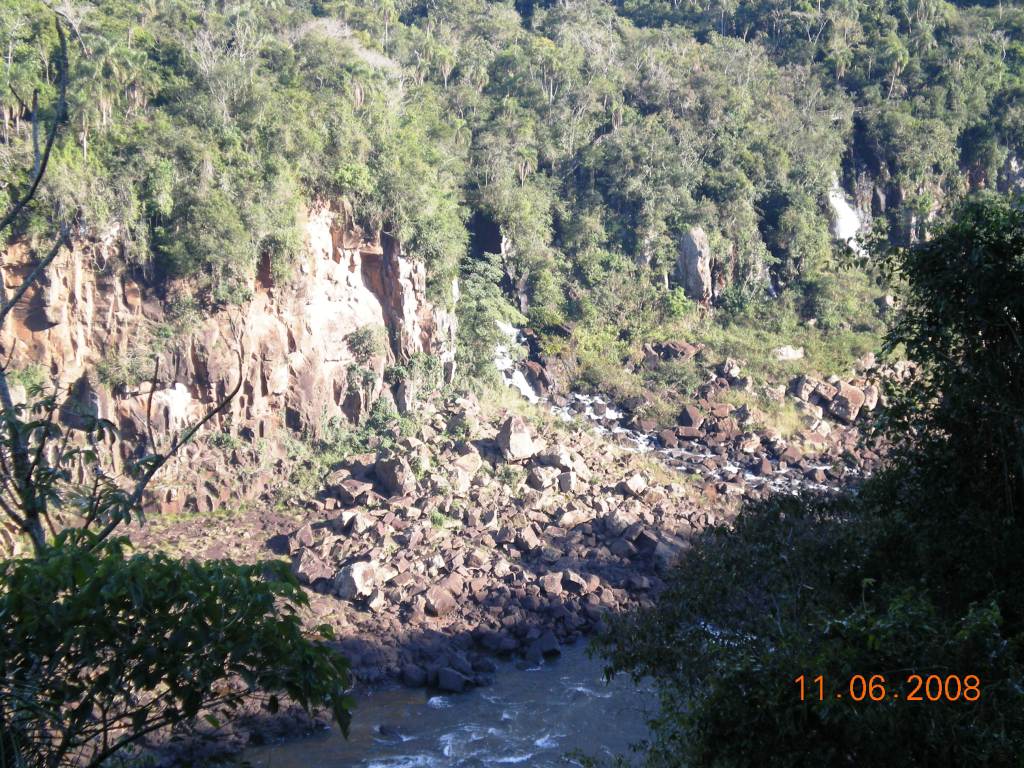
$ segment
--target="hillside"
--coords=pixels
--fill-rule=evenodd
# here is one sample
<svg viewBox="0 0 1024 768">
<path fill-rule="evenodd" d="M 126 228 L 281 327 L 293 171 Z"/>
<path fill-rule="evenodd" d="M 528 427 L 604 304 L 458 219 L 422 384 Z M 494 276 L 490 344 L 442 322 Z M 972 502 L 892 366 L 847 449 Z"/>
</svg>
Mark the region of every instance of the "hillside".
<svg viewBox="0 0 1024 768">
<path fill-rule="evenodd" d="M 92 0 L 52 6 L 41 0 L 0 0 L 0 359 L 0 766 L 110 765 L 127 755 L 164 764 L 204 764 L 330 718 L 347 733 L 354 699 L 391 684 L 472 697 L 520 665 L 554 691 L 562 647 L 595 634 L 620 691 L 657 695 L 644 766 L 802 765 L 800 739 L 816 738 L 814 764 L 876 764 L 901 749 L 909 764 L 1011 766 L 1023 738 L 1019 566 L 1021 476 L 1021 200 L 1024 195 L 1024 9 L 1018 3 L 929 0 L 550 0 L 247 0 Z M 943 693 L 932 710 L 908 714 L 890 699 L 867 714 L 778 687 L 817 665 L 835 681 L 870 672 L 977 677 L 988 698 L 970 711 Z M 418 716 L 379 726 L 364 753 L 441 764 L 475 741 L 455 705 L 438 746 L 400 748 Z M 465 758 L 556 765 L 564 737 L 519 720 L 496 753 Z M 600 696 L 575 682 L 585 667 L 570 653 L 561 694 Z M 519 688 L 519 712 L 548 712 Z"/>
</svg>

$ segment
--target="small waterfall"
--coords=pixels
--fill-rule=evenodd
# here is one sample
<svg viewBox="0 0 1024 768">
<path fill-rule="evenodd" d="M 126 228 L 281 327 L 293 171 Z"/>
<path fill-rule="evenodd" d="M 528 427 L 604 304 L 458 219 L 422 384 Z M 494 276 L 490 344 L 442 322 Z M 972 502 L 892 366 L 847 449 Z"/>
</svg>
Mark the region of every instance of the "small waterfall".
<svg viewBox="0 0 1024 768">
<path fill-rule="evenodd" d="M 859 213 L 849 202 L 838 180 L 836 178 L 828 194 L 828 200 L 834 214 L 832 230 L 834 236 L 839 240 L 847 244 L 859 255 L 863 254 L 863 249 L 856 239 L 863 226 Z"/>
<path fill-rule="evenodd" d="M 525 341 L 520 331 L 510 324 L 498 322 L 499 331 L 506 337 L 507 343 L 497 344 L 494 351 L 494 365 L 499 372 L 506 385 L 516 389 L 531 403 L 535 404 L 539 402 L 540 398 L 523 373 L 517 366 L 511 352 L 513 345 L 522 345 Z"/>
</svg>

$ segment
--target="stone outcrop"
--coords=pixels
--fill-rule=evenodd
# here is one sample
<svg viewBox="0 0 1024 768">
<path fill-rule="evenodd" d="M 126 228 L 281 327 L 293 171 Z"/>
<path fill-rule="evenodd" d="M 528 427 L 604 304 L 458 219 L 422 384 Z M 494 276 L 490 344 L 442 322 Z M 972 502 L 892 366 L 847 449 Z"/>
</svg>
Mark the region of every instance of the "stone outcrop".
<svg viewBox="0 0 1024 768">
<path fill-rule="evenodd" d="M 678 273 L 687 297 L 699 302 L 708 302 L 712 295 L 711 250 L 709 239 L 703 228 L 698 225 L 689 229 L 681 238 L 678 261 Z"/>
<path fill-rule="evenodd" d="M 404 256 L 399 242 L 352 227 L 352 210 L 321 205 L 310 210 L 303 225 L 306 246 L 289 280 L 277 282 L 266 264 L 253 276 L 249 301 L 185 322 L 176 308 L 177 285 L 151 286 L 138 272 L 125 268 L 118 232 L 80 243 L 54 261 L 38 288 L 29 291 L 2 330 L 0 353 L 13 355 L 13 366 L 38 365 L 99 415 L 115 422 L 124 437 L 123 452 L 147 439 L 147 404 L 150 398 L 151 354 L 159 358 L 159 372 L 152 398 L 152 426 L 158 449 L 176 432 L 195 422 L 236 385 L 241 367 L 242 386 L 238 396 L 208 430 L 229 432 L 244 442 L 263 440 L 270 444 L 284 430 L 315 433 L 332 418 L 360 422 L 378 397 L 394 397 L 383 377 L 386 368 L 422 352 L 439 357 L 450 375 L 454 357 L 454 317 L 427 299 L 425 266 Z M 152 501 L 165 508 L 197 507 L 205 511 L 242 491 L 258 495 L 263 477 L 245 489 L 220 490 L 220 480 L 235 473 L 216 471 L 220 453 L 201 456 L 201 440 L 188 447 L 177 478 L 170 466 L 162 473 Z M 2 274 L 8 289 L 21 283 L 34 258 L 26 242 L 9 245 Z M 375 347 L 358 357 L 352 348 L 353 333 L 379 339 Z M 211 470 L 197 479 L 196 468 Z"/>
</svg>

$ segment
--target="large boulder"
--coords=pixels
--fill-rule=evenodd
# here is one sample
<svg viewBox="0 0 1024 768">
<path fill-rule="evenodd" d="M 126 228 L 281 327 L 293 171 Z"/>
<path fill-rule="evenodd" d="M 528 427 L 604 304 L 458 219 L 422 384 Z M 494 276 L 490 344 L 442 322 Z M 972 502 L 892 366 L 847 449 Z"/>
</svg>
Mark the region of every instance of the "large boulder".
<svg viewBox="0 0 1024 768">
<path fill-rule="evenodd" d="M 620 483 L 618 487 L 620 492 L 625 495 L 637 498 L 642 497 L 647 488 L 648 484 L 646 478 L 639 473 L 635 473 L 628 478 Z"/>
<path fill-rule="evenodd" d="M 472 679 L 461 672 L 449 667 L 445 667 L 438 670 L 437 687 L 441 690 L 446 692 L 459 693 L 464 692 L 467 688 L 472 687 L 473 683 Z"/>
<path fill-rule="evenodd" d="M 687 297 L 700 302 L 709 301 L 712 295 L 711 252 L 709 239 L 704 229 L 696 225 L 683 235 L 681 240 L 678 261 L 678 272 Z"/>
<path fill-rule="evenodd" d="M 698 408 L 692 405 L 687 405 L 682 410 L 678 419 L 680 425 L 697 429 L 701 427 L 704 421 L 704 416 Z"/>
<path fill-rule="evenodd" d="M 862 390 L 847 383 L 839 383 L 838 391 L 829 404 L 827 409 L 836 417 L 847 422 L 854 422 L 866 400 L 865 394 Z"/>
<path fill-rule="evenodd" d="M 378 459 L 375 466 L 375 472 L 381 488 L 390 496 L 403 496 L 411 494 L 416 488 L 417 480 L 408 462 L 403 457 L 393 456 Z"/>
<path fill-rule="evenodd" d="M 322 579 L 330 579 L 334 576 L 332 567 L 312 549 L 305 548 L 292 558 L 292 569 L 300 582 L 311 585 Z"/>
<path fill-rule="evenodd" d="M 496 439 L 497 443 L 503 454 L 508 461 L 522 461 L 533 457 L 538 451 L 538 447 L 535 443 L 525 422 L 521 417 L 514 415 L 506 419 L 501 426 Z"/>
<path fill-rule="evenodd" d="M 443 616 L 455 610 L 456 606 L 456 602 L 451 593 L 445 588 L 441 586 L 433 586 L 426 591 L 425 596 L 427 613 L 433 616 Z"/>
<path fill-rule="evenodd" d="M 351 600 L 369 596 L 373 591 L 376 581 L 376 572 L 373 564 L 368 562 L 356 562 L 342 568 L 335 578 L 335 593 L 342 599 Z"/>
<path fill-rule="evenodd" d="M 468 446 L 466 452 L 456 458 L 451 465 L 454 490 L 458 493 L 464 493 L 468 491 L 473 480 L 482 466 L 483 461 L 479 453 L 475 448 Z"/>
</svg>

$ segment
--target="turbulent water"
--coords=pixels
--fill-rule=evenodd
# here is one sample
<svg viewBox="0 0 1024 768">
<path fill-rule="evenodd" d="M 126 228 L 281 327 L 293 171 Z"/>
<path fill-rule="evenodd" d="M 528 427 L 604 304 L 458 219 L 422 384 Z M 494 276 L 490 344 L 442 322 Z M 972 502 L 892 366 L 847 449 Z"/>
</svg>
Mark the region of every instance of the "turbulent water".
<svg viewBox="0 0 1024 768">
<path fill-rule="evenodd" d="M 441 695 L 422 690 L 390 690 L 359 697 L 349 741 L 334 732 L 251 751 L 245 759 L 258 768 L 485 768 L 514 765 L 542 768 L 580 764 L 570 756 L 576 751 L 596 759 L 628 754 L 630 745 L 647 736 L 646 721 L 656 705 L 652 691 L 646 686 L 638 687 L 622 675 L 606 685 L 603 680 L 600 661 L 587 658 L 581 643 L 566 649 L 560 659 L 524 669 L 511 663 L 499 670 L 495 685 L 457 696 Z"/>
</svg>

